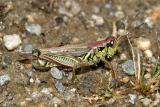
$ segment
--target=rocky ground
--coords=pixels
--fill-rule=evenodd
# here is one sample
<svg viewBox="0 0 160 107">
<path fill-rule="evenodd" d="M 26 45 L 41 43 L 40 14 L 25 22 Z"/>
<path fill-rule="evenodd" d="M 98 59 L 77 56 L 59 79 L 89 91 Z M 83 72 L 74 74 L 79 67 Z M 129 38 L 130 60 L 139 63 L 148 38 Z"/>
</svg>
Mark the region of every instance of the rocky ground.
<svg viewBox="0 0 160 107">
<path fill-rule="evenodd" d="M 133 106 L 140 107 L 142 106 L 151 107 L 155 106 L 160 107 L 160 28 L 160 0 L 0 0 L 0 60 L 1 58 L 0 67 L 0 107 L 62 107 L 86 107 L 90 106 L 101 107 L 106 107 L 111 106 L 115 107 L 120 106 L 124 107 Z M 118 35 L 122 35 L 124 36 L 120 43 L 120 47 L 122 48 L 121 52 L 115 56 L 111 62 L 115 71 L 117 72 L 117 78 L 113 80 L 113 75 L 111 75 L 111 70 L 109 70 L 104 67 L 99 67 L 96 69 L 90 69 L 76 75 L 78 80 L 74 82 L 70 80 L 72 72 L 67 73 L 56 68 L 41 71 L 33 68 L 31 62 L 25 63 L 19 61 L 21 57 L 17 53 L 21 51 L 26 52 L 32 52 L 33 49 L 42 48 L 59 47 L 61 46 L 91 43 L 105 38 L 109 36 L 116 36 Z M 116 27 L 116 31 L 111 30 Z"/>
</svg>

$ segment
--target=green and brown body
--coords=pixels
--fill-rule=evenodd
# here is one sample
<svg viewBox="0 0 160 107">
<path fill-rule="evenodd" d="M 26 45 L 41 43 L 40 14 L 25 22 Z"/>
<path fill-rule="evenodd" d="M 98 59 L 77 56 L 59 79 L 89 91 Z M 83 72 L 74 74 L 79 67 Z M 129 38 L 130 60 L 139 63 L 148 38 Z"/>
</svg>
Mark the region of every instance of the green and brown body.
<svg viewBox="0 0 160 107">
<path fill-rule="evenodd" d="M 32 63 L 35 68 L 49 68 L 56 67 L 67 68 L 71 68 L 74 74 L 75 74 L 76 69 L 84 67 L 93 65 L 97 65 L 101 61 L 108 65 L 108 59 L 112 58 L 116 53 L 119 49 L 118 45 L 107 41 L 108 42 L 101 42 L 92 47 L 79 47 L 75 46 L 71 48 L 72 47 L 61 47 L 50 49 L 39 49 L 33 50 L 32 55 L 33 56 L 36 58 L 32 60 Z M 75 47 L 77 48 L 74 48 Z"/>
</svg>

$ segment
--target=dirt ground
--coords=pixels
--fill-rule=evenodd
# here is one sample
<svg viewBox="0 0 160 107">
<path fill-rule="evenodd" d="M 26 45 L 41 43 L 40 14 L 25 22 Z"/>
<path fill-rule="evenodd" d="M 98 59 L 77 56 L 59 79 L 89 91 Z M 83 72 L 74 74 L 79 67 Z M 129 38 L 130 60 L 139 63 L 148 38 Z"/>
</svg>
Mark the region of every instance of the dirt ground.
<svg viewBox="0 0 160 107">
<path fill-rule="evenodd" d="M 0 56 L 1 60 L 0 69 L 0 106 L 5 107 L 83 107 L 93 106 L 97 107 L 118 107 L 116 106 L 128 107 L 155 106 L 160 107 L 160 48 L 160 0 L 0 0 Z M 111 70 L 104 67 L 98 67 L 85 70 L 81 72 L 77 72 L 77 80 L 74 82 L 68 79 L 72 73 L 63 72 L 63 79 L 55 79 L 48 70 L 41 71 L 33 68 L 31 62 L 24 63 L 20 61 L 20 56 L 16 53 L 22 50 L 27 50 L 43 48 L 58 47 L 69 45 L 85 44 L 92 43 L 98 40 L 101 40 L 109 36 L 113 36 L 114 22 L 117 29 L 116 35 L 120 35 L 126 31 L 127 33 L 120 42 L 121 51 L 113 57 L 112 63 L 113 67 L 117 73 L 117 78 L 113 80 L 113 76 Z M 138 56 L 140 54 L 140 70 L 140 74 L 135 75 L 130 75 L 123 72 L 122 66 L 125 61 L 132 60 L 134 55 L 137 64 Z M 6 35 L 12 35 L 14 34 L 19 35 L 21 43 L 11 50 L 7 48 L 4 39 Z M 37 25 L 41 27 L 40 33 L 32 33 L 26 28 L 32 25 Z M 1 77 L 5 75 L 9 76 L 7 80 Z M 142 39 L 142 43 L 136 42 Z M 1 81 L 5 81 L 4 85 Z M 139 75 L 140 78 L 136 77 Z"/>
</svg>

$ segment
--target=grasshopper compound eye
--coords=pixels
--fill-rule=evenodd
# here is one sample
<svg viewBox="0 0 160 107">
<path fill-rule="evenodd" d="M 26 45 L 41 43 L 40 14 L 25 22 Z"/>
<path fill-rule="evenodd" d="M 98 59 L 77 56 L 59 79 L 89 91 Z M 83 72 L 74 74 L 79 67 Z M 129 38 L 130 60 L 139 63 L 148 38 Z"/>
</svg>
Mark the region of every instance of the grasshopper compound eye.
<svg viewBox="0 0 160 107">
<path fill-rule="evenodd" d="M 32 52 L 33 55 L 38 56 L 41 54 L 40 50 L 38 49 L 34 49 Z"/>
<path fill-rule="evenodd" d="M 115 38 L 113 37 L 107 37 L 106 40 L 106 45 L 107 47 L 111 47 L 115 44 L 114 43 Z"/>
</svg>

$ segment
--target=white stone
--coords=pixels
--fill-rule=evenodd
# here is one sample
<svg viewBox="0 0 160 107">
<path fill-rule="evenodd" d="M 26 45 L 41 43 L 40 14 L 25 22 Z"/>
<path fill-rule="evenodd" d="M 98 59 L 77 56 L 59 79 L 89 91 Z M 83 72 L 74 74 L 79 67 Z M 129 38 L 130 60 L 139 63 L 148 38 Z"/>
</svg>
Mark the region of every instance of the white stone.
<svg viewBox="0 0 160 107">
<path fill-rule="evenodd" d="M 151 78 L 151 74 L 149 73 L 148 73 L 144 75 L 144 78 L 147 79 Z"/>
<path fill-rule="evenodd" d="M 115 17 L 119 18 L 120 19 L 125 17 L 124 12 L 122 11 L 119 11 L 115 12 Z"/>
<path fill-rule="evenodd" d="M 6 83 L 11 80 L 9 75 L 7 74 L 3 74 L 5 75 L 1 75 L 0 78 L 0 86 L 4 85 Z"/>
<path fill-rule="evenodd" d="M 126 60 L 127 58 L 126 54 L 125 53 L 121 53 L 123 54 L 120 54 L 120 59 L 122 60 Z"/>
<path fill-rule="evenodd" d="M 50 72 L 53 78 L 60 79 L 64 78 L 63 77 L 63 75 L 62 70 L 61 72 L 58 68 L 54 67 L 52 68 L 51 68 Z"/>
<path fill-rule="evenodd" d="M 65 15 L 69 17 L 73 17 L 74 16 L 63 7 L 61 5 L 58 10 L 59 13 L 63 15 Z"/>
<path fill-rule="evenodd" d="M 154 23 L 150 17 L 147 17 L 144 21 L 147 25 L 149 28 L 153 28 L 154 24 Z"/>
<path fill-rule="evenodd" d="M 151 50 L 145 50 L 144 53 L 147 58 L 149 58 L 153 56 L 153 54 Z"/>
<path fill-rule="evenodd" d="M 31 82 L 29 83 L 31 83 L 35 82 L 34 81 L 33 77 L 32 79 L 31 77 L 29 81 Z"/>
<path fill-rule="evenodd" d="M 142 50 L 147 50 L 151 47 L 151 43 L 149 39 L 141 37 L 139 38 L 135 41 L 135 42 L 138 48 Z"/>
<path fill-rule="evenodd" d="M 93 21 L 94 19 L 95 25 L 100 26 L 104 24 L 104 20 L 103 17 L 95 15 L 92 15 L 91 19 L 92 17 Z"/>
<path fill-rule="evenodd" d="M 45 94 L 51 97 L 52 97 L 52 95 L 49 90 L 48 88 L 43 88 L 41 91 L 41 93 Z"/>
<path fill-rule="evenodd" d="M 4 43 L 5 47 L 9 50 L 12 50 L 18 47 L 22 42 L 20 37 L 18 36 L 20 35 L 14 34 L 12 35 L 5 35 L 3 38 Z"/>
<path fill-rule="evenodd" d="M 25 28 L 28 32 L 32 34 L 36 34 L 38 37 L 41 33 L 41 29 L 42 30 L 41 26 L 38 24 L 33 24 L 29 25 L 26 25 Z"/>
<path fill-rule="evenodd" d="M 72 4 L 71 12 L 73 15 L 77 15 L 81 10 L 81 8 L 79 4 L 73 1 Z"/>
<path fill-rule="evenodd" d="M 99 13 L 100 12 L 100 8 L 97 6 L 93 6 L 92 9 L 94 13 Z"/>
<path fill-rule="evenodd" d="M 152 100 L 147 98 L 143 98 L 145 99 L 141 99 L 141 103 L 142 102 L 144 106 L 149 106 L 150 103 L 151 105 Z"/>
<path fill-rule="evenodd" d="M 136 95 L 132 94 L 128 94 L 129 98 L 129 102 L 133 104 L 135 104 L 137 97 Z"/>
<path fill-rule="evenodd" d="M 55 97 L 52 99 L 54 104 L 61 104 L 62 103 L 61 99 L 60 99 L 56 97 Z"/>
</svg>

